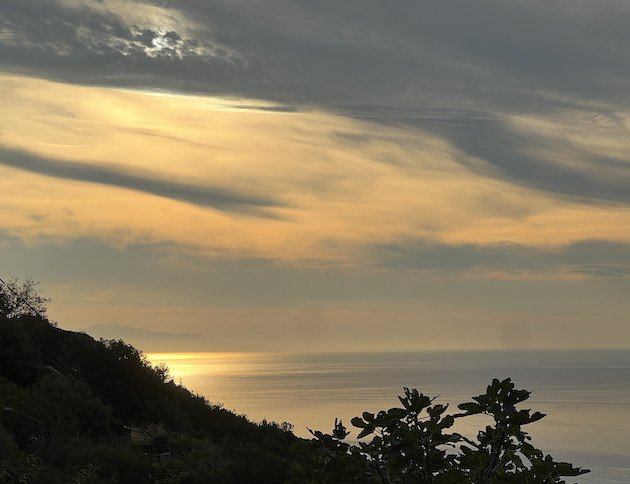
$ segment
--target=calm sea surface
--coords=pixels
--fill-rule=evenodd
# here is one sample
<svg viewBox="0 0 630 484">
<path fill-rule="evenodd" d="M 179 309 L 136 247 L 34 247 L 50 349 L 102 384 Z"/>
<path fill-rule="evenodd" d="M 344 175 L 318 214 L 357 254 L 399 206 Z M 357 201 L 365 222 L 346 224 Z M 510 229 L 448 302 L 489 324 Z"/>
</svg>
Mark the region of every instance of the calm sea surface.
<svg viewBox="0 0 630 484">
<path fill-rule="evenodd" d="M 263 419 L 293 423 L 296 435 L 309 438 L 308 428 L 331 432 L 336 417 L 340 418 L 350 427 L 350 420 L 364 411 L 373 412 L 399 405 L 397 397 L 405 387 L 415 388 L 431 397 L 439 395 L 438 402 L 451 404 L 455 412 L 456 405 L 484 392 L 492 378 L 512 378 L 518 388 L 530 390 L 533 394 L 523 407 L 547 413 L 547 418 L 528 426 L 535 445 L 559 459 L 591 469 L 591 474 L 567 482 L 592 483 L 630 483 L 630 350 L 553 351 L 380 353 L 279 354 L 261 353 L 195 353 L 147 355 L 153 363 L 164 362 L 169 366 L 172 376 L 193 391 L 255 421 Z M 472 435 L 487 423 L 482 418 L 457 428 L 460 432 Z"/>
</svg>

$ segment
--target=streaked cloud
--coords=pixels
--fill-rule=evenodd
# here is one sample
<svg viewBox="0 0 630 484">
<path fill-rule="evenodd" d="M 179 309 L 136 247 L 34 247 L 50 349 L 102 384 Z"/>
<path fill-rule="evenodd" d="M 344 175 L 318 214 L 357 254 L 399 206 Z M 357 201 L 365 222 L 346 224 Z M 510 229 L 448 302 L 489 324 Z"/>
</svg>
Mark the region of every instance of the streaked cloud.
<svg viewBox="0 0 630 484">
<path fill-rule="evenodd" d="M 77 181 L 94 183 L 133 190 L 185 202 L 204 207 L 212 207 L 221 210 L 232 211 L 251 215 L 273 217 L 272 213 L 264 210 L 263 207 L 276 206 L 281 203 L 270 198 L 264 198 L 223 188 L 182 183 L 171 180 L 155 178 L 137 173 L 96 165 L 44 158 L 24 151 L 6 148 L 0 145 L 0 165 L 51 177 Z"/>
<path fill-rule="evenodd" d="M 628 119 L 593 119 L 587 120 L 575 113 L 571 122 L 581 125 L 582 133 L 576 125 L 566 130 L 569 120 L 565 118 L 565 132 L 547 131 L 554 119 L 529 119 L 526 125 L 523 120 L 469 119 L 461 118 L 454 121 L 459 124 L 433 125 L 427 128 L 444 136 L 465 155 L 462 162 L 491 176 L 508 179 L 513 182 L 558 194 L 628 204 L 630 200 L 630 158 L 627 151 L 608 155 L 585 146 L 576 139 L 582 136 L 593 138 L 593 131 L 608 131 L 606 136 L 611 141 L 611 145 L 624 143 L 626 151 L 630 146 L 622 141 L 630 126 Z M 481 160 L 485 165 L 468 164 L 468 159 Z"/>
<path fill-rule="evenodd" d="M 609 147 L 598 151 L 613 160 L 626 148 L 627 141 L 601 131 L 599 137 L 587 124 L 574 126 L 573 132 L 562 131 L 563 120 L 540 125 L 536 118 L 513 118 L 508 123 L 542 138 L 541 129 L 561 144 L 575 146 L 566 159 L 541 142 L 538 149 L 550 156 L 549 170 L 576 172 L 584 181 L 591 171 L 596 178 L 591 187 L 573 185 L 508 160 L 508 142 L 497 137 L 494 158 L 473 157 L 441 130 L 470 130 L 493 123 L 470 120 L 454 128 L 445 116 L 428 118 L 417 125 L 376 123 L 318 111 L 292 112 L 259 109 L 274 105 L 204 97 L 186 97 L 73 86 L 28 78 L 3 76 L 4 117 L 0 122 L 0 163 L 3 176 L 1 199 L 6 211 L 2 226 L 32 242 L 80 237 L 100 237 L 114 245 L 171 242 L 190 252 L 216 256 L 276 259 L 285 263 L 320 266 L 329 264 L 380 265 L 370 248 L 376 245 L 399 245 L 410 239 L 451 246 L 512 244 L 525 247 L 562 247 L 593 237 L 627 243 L 630 214 L 622 191 L 626 169 L 622 163 L 598 170 L 579 140 Z M 523 165 L 537 158 L 523 142 L 521 158 Z M 510 175 L 510 170 L 522 170 L 518 177 Z M 586 187 L 598 197 L 586 197 Z M 475 141 L 472 132 L 465 139 Z M 231 216 L 240 213 L 256 217 Z"/>
<path fill-rule="evenodd" d="M 630 274 L 630 244 L 603 240 L 584 240 L 564 246 L 554 247 L 530 247 L 513 244 L 502 244 L 480 245 L 465 244 L 456 246 L 419 244 L 409 243 L 405 246 L 383 246 L 375 248 L 386 268 L 397 271 L 424 271 L 428 272 L 445 271 L 454 274 L 462 274 L 465 278 L 509 280 L 556 280 L 578 281 L 590 276 L 615 278 L 626 277 Z"/>
<path fill-rule="evenodd" d="M 4 69 L 72 83 L 257 99 L 281 103 L 276 109 L 291 110 L 313 108 L 386 124 L 411 125 L 439 136 L 462 152 L 461 163 L 476 158 L 496 170 L 486 170 L 486 176 L 508 177 L 511 181 L 558 194 L 628 203 L 629 159 L 624 151 L 612 156 L 573 143 L 562 134 L 574 131 L 575 124 L 601 132 L 612 129 L 618 139 L 628 138 L 629 52 L 622 46 L 630 44 L 625 26 L 630 20 L 630 7 L 619 1 L 600 3 L 564 0 L 556 3 L 484 0 L 472 3 L 460 0 L 437 3 L 424 1 L 387 6 L 372 1 L 318 2 L 316 6 L 304 1 L 232 2 L 187 0 L 175 3 L 123 0 L 80 2 L 73 0 L 22 1 L 3 4 L 0 43 Z M 554 123 L 559 130 L 549 133 L 515 121 L 525 116 L 542 126 Z"/>
</svg>

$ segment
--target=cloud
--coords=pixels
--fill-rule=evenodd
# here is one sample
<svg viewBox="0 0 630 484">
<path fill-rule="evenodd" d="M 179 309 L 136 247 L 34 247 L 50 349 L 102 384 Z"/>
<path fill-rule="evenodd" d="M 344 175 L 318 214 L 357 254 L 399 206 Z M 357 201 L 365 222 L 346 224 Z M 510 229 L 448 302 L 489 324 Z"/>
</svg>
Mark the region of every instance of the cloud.
<svg viewBox="0 0 630 484">
<path fill-rule="evenodd" d="M 608 124 L 575 123 L 572 131 L 565 131 L 566 119 L 502 117 L 502 123 L 484 123 L 470 115 L 433 112 L 416 126 L 368 122 L 315 110 L 287 113 L 250 109 L 265 104 L 248 100 L 233 102 L 217 98 L 167 95 L 70 85 L 17 76 L 1 76 L 3 115 L 0 119 L 0 145 L 11 168 L 1 166 L 0 197 L 4 211 L 0 226 L 33 244 L 44 238 L 63 242 L 78 237 L 97 237 L 116 247 L 137 243 L 169 241 L 207 256 L 266 258 L 308 267 L 341 264 L 364 266 L 375 264 L 370 248 L 379 244 L 400 244 L 403 239 L 456 246 L 469 244 L 492 245 L 508 242 L 527 247 L 561 247 L 596 235 L 602 239 L 627 242 L 630 210 L 623 203 L 563 196 L 537 188 L 531 174 L 506 175 L 505 170 L 473 155 L 473 150 L 449 141 L 443 131 L 477 129 L 479 136 L 493 129 L 545 141 L 543 154 L 528 146 L 521 147 L 532 159 L 546 159 L 569 172 L 591 173 L 601 192 L 625 179 L 623 164 L 600 167 L 588 160 L 592 151 L 616 160 L 630 149 L 621 128 L 612 129 Z M 568 160 L 553 152 L 554 142 L 572 149 Z M 509 156 L 508 141 L 498 140 L 496 150 Z M 225 211 L 205 210 L 208 205 Z M 257 217 L 238 217 L 239 212 Z"/>
<path fill-rule="evenodd" d="M 616 136 L 627 139 L 627 107 L 630 94 L 630 34 L 630 6 L 624 2 L 560 1 L 556 2 L 480 0 L 472 3 L 464 0 L 401 2 L 386 7 L 375 1 L 284 2 L 280 0 L 238 2 L 189 0 L 172 3 L 153 1 L 113 0 L 82 2 L 73 0 L 7 1 L 0 8 L 0 69 L 69 82 L 265 100 L 275 103 L 269 107 L 243 103 L 243 107 L 282 112 L 313 108 L 384 124 L 424 129 L 449 141 L 468 158 L 480 159 L 496 170 L 483 173 L 555 194 L 621 203 L 629 202 L 630 163 L 625 154 L 612 156 L 578 146 L 563 138 L 530 131 L 510 121 L 515 115 L 530 114 L 543 121 L 561 111 L 568 113 L 561 126 L 569 131 L 580 116 L 605 116 L 623 121 Z"/>
<path fill-rule="evenodd" d="M 133 190 L 188 203 L 204 207 L 210 207 L 220 210 L 243 213 L 248 215 L 274 217 L 266 208 L 273 206 L 280 206 L 279 202 L 267 197 L 258 196 L 227 189 L 207 186 L 201 186 L 155 178 L 139 174 L 96 165 L 49 159 L 23 151 L 0 146 L 0 165 L 51 177 L 106 185 Z"/>
<path fill-rule="evenodd" d="M 140 2 L 111 1 L 97 2 L 77 2 L 70 0 L 47 0 L 43 2 L 27 0 L 23 2 L 9 2 L 2 6 L 0 49 L 4 71 L 26 72 L 47 78 L 73 83 L 125 87 L 212 92 L 217 92 L 217 88 L 207 81 L 209 75 L 220 79 L 224 89 L 232 78 L 228 72 L 243 62 L 234 52 L 217 44 L 204 35 L 191 36 L 186 20 L 180 12 Z"/>
<path fill-rule="evenodd" d="M 614 242 L 603 240 L 586 240 L 560 247 L 552 248 L 530 247 L 517 244 L 493 244 L 485 245 L 467 244 L 455 245 L 418 243 L 405 245 L 387 245 L 379 246 L 374 249 L 380 258 L 383 267 L 395 271 L 439 271 L 456 274 L 462 274 L 469 278 L 515 280 L 536 280 L 553 279 L 580 280 L 587 276 L 607 278 L 627 278 L 630 274 L 630 243 Z"/>
<path fill-rule="evenodd" d="M 123 0 L 96 2 L 67 0 L 3 2 L 0 55 L 4 69 L 18 69 L 69 82 L 157 88 L 268 99 L 288 103 L 357 107 L 374 104 L 422 109 L 438 107 L 537 111 L 563 106 L 576 107 L 596 103 L 614 111 L 628 99 L 629 54 L 630 36 L 626 27 L 630 19 L 630 7 L 624 2 L 558 1 L 552 5 L 547 2 L 480 0 L 473 3 L 464 0 L 401 2 L 385 6 L 381 2 L 357 0 L 340 3 L 334 0 L 285 2 L 278 0 L 237 2 L 185 0 L 173 3 Z"/>
<path fill-rule="evenodd" d="M 459 118 L 447 123 L 421 121 L 416 124 L 449 140 L 465 156 L 459 161 L 471 168 L 489 175 L 557 194 L 596 199 L 627 204 L 630 200 L 630 157 L 621 154 L 617 157 L 605 155 L 576 145 L 569 139 L 565 139 L 557 133 L 547 133 L 533 132 L 504 119 Z M 486 162 L 481 166 L 470 159 Z M 588 127 L 584 127 L 584 134 L 588 133 Z"/>
</svg>

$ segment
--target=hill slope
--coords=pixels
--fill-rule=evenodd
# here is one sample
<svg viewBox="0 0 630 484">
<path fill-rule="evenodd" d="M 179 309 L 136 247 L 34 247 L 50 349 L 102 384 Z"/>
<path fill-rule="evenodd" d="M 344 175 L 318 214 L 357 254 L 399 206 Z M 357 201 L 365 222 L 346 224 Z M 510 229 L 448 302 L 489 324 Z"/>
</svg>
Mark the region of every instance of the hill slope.
<svg viewBox="0 0 630 484">
<path fill-rule="evenodd" d="M 213 405 L 171 381 L 165 368 L 153 368 L 139 351 L 121 340 L 97 341 L 85 334 L 62 330 L 37 317 L 25 316 L 8 319 L 0 314 L 0 482 L 66 483 L 71 482 L 168 483 L 182 482 L 279 483 L 287 479 L 289 445 L 297 440 L 290 432 L 273 423 L 255 424 L 222 408 Z"/>
</svg>

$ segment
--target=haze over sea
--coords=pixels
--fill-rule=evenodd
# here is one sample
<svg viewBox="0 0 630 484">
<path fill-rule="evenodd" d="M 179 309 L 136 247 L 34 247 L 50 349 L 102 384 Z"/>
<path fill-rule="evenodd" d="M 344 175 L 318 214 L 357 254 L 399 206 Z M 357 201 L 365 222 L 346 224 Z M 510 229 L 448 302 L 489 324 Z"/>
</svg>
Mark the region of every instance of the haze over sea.
<svg viewBox="0 0 630 484">
<path fill-rule="evenodd" d="M 530 425 L 528 429 L 535 445 L 557 458 L 591 469 L 591 473 L 568 482 L 601 484 L 630 482 L 630 350 L 594 350 L 465 352 L 423 352 L 275 354 L 269 353 L 156 353 L 147 355 L 153 363 L 164 362 L 169 366 L 172 376 L 193 391 L 203 395 L 210 401 L 259 421 L 263 419 L 293 423 L 296 435 L 309 438 L 308 428 L 331 432 L 336 416 L 350 426 L 350 420 L 364 411 L 374 412 L 400 405 L 396 397 L 406 387 L 417 388 L 428 396 L 438 396 L 440 403 L 450 403 L 452 412 L 456 411 L 456 405 L 484 392 L 492 378 L 512 378 L 517 387 L 532 391 L 531 398 L 522 406 L 549 414 L 541 421 Z M 473 433 L 486 422 L 482 418 L 456 430 Z"/>
</svg>

